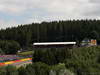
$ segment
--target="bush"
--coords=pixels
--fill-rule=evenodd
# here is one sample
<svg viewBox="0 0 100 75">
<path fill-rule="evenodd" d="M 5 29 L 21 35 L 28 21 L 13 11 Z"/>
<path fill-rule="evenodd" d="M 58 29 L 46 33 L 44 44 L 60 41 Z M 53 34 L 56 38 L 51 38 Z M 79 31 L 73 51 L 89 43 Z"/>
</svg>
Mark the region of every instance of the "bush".
<svg viewBox="0 0 100 75">
<path fill-rule="evenodd" d="M 8 65 L 5 69 L 6 69 L 6 75 L 18 75 L 18 71 L 17 71 L 16 67 Z"/>
<path fill-rule="evenodd" d="M 18 71 L 19 71 L 19 75 L 49 75 L 50 68 L 49 67 L 49 66 L 43 63 L 39 62 L 36 63 L 28 65 L 24 68 L 25 67 L 20 67 Z"/>
<path fill-rule="evenodd" d="M 59 64 L 52 66 L 50 66 L 44 63 L 40 62 L 35 62 L 37 63 L 26 65 L 28 66 L 23 66 L 19 68 L 16 69 L 16 67 L 12 66 L 0 67 L 0 75 L 73 75 L 75 74 L 70 71 L 71 70 L 66 69 L 65 64 Z"/>
<path fill-rule="evenodd" d="M 71 70 L 66 69 L 65 64 L 60 64 L 62 63 L 52 66 L 50 73 L 50 75 L 73 75 L 75 74 L 70 71 Z"/>
<path fill-rule="evenodd" d="M 6 71 L 5 67 L 0 67 L 0 75 L 6 75 Z"/>
<path fill-rule="evenodd" d="M 18 75 L 27 75 L 26 71 L 27 73 L 27 70 L 25 69 L 26 68 L 22 66 L 22 68 L 21 66 L 18 70 Z"/>
<path fill-rule="evenodd" d="M 9 66 L 4 67 L 0 67 L 0 75 L 18 75 L 18 71 L 17 71 L 16 67 L 8 65 Z"/>
</svg>

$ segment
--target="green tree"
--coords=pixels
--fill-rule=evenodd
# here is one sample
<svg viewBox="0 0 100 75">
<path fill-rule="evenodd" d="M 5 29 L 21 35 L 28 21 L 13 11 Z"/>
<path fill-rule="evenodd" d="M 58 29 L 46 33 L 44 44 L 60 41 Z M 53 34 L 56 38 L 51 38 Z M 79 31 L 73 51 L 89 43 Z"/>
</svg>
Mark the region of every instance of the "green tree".
<svg viewBox="0 0 100 75">
<path fill-rule="evenodd" d="M 0 47 L 0 54 L 4 54 L 4 53 Z"/>
<path fill-rule="evenodd" d="M 90 38 L 93 39 L 97 39 L 98 40 L 99 39 L 99 35 L 97 31 L 92 31 L 90 34 Z"/>
<path fill-rule="evenodd" d="M 2 40 L 0 42 L 0 47 L 5 54 L 15 54 L 20 48 L 20 46 L 18 42 L 11 40 L 12 41 Z"/>
</svg>

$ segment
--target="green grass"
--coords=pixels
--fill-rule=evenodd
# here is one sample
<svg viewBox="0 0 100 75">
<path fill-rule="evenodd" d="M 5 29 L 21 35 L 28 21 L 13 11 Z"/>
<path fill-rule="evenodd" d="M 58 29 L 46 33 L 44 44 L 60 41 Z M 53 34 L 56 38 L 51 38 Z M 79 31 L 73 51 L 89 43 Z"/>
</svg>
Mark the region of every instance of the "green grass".
<svg viewBox="0 0 100 75">
<path fill-rule="evenodd" d="M 33 55 L 34 51 L 26 51 L 28 52 L 23 52 L 17 54 L 19 55 Z"/>
</svg>

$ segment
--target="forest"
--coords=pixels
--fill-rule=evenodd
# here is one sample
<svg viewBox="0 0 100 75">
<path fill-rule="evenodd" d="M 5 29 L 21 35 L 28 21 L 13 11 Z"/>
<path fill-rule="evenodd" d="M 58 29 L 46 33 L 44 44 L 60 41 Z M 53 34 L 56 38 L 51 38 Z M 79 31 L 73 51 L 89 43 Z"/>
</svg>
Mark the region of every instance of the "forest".
<svg viewBox="0 0 100 75">
<path fill-rule="evenodd" d="M 96 39 L 98 42 L 99 45 L 100 41 L 100 20 L 69 20 L 65 21 L 57 21 L 49 22 L 35 23 L 23 25 L 19 25 L 18 27 L 14 27 L 3 29 L 0 30 L 0 40 L 3 40 L 1 41 L 0 41 L 1 43 L 5 41 L 7 41 L 6 43 L 10 41 L 14 41 L 18 46 L 19 47 L 26 49 L 31 48 L 33 43 L 36 42 L 54 42 L 54 41 L 58 42 L 62 42 L 75 41 L 79 43 L 84 39 L 86 38 L 91 39 Z"/>
<path fill-rule="evenodd" d="M 31 50 L 35 50 L 34 51 L 32 58 L 32 64 L 27 65 L 17 68 L 19 67 L 11 66 L 11 65 L 0 67 L 0 75 L 100 75 L 100 71 L 99 73 L 100 67 L 100 46 L 90 47 L 80 47 L 71 49 L 65 48 L 41 48 L 33 49 L 32 45 L 33 45 L 34 42 L 61 42 L 74 41 L 80 44 L 81 41 L 86 38 L 91 39 L 96 39 L 98 42 L 99 45 L 100 41 L 100 20 L 68 20 L 66 21 L 57 21 L 49 22 L 35 23 L 23 25 L 19 25 L 18 27 L 14 27 L 3 29 L 0 30 L 0 54 L 16 54 L 19 49 Z"/>
</svg>

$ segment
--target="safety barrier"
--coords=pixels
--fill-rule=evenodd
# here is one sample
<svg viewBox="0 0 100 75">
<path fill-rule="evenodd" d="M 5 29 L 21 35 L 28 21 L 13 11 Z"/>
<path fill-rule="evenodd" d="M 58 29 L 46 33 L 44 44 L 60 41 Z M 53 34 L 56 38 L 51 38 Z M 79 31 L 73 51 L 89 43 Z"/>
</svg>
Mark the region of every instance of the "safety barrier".
<svg viewBox="0 0 100 75">
<path fill-rule="evenodd" d="M 0 63 L 0 67 L 1 66 L 9 65 L 14 63 L 21 62 L 25 61 L 32 60 L 32 58 L 24 58 L 26 59 L 22 59 L 13 61 L 4 62 Z"/>
</svg>

